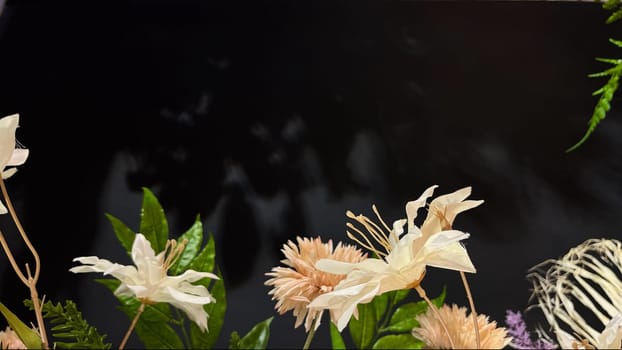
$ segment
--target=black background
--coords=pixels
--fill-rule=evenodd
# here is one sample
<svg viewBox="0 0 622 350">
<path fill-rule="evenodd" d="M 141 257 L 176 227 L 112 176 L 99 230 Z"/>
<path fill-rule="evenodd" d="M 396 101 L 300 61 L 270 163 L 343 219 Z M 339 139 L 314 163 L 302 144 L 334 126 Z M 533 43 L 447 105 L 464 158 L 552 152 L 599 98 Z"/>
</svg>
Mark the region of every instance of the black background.
<svg viewBox="0 0 622 350">
<path fill-rule="evenodd" d="M 405 215 L 403 206 L 432 184 L 440 185 L 437 195 L 473 185 L 473 198 L 487 201 L 481 206 L 459 216 L 454 226 L 472 234 L 465 243 L 478 272 L 469 278 L 478 310 L 502 324 L 506 309 L 521 310 L 528 306 L 529 286 L 524 273 L 534 264 L 560 255 L 590 237 L 620 238 L 622 123 L 616 106 L 584 146 L 569 155 L 563 152 L 583 135 L 596 100 L 590 94 L 606 81 L 586 76 L 607 67 L 593 58 L 622 56 L 607 38 L 621 38 L 619 24 L 605 25 L 607 14 L 597 3 L 578 2 L 270 1 L 8 1 L 0 20 L 0 113 L 21 113 L 17 139 L 32 151 L 27 162 L 7 184 L 23 222 L 41 256 L 44 265 L 38 289 L 51 300 L 75 299 L 86 318 L 117 347 L 129 321 L 115 306 L 115 299 L 89 276 L 68 273 L 75 256 L 94 255 L 129 264 L 103 213 L 111 213 L 137 231 L 143 185 L 155 191 L 170 219 L 172 236 L 182 233 L 200 213 L 208 233 L 213 231 L 229 297 L 224 329 L 217 346 L 225 347 L 233 329 L 245 334 L 254 324 L 275 314 L 263 276 L 282 259 L 280 246 L 297 235 L 345 240 L 346 209 L 372 216 L 371 203 L 375 203 L 388 223 Z M 433 297 L 447 284 L 449 302 L 467 305 L 458 274 L 430 268 L 423 285 Z M 20 309 L 27 292 L 4 262 L 0 264 L 0 300 L 24 318 L 32 316 Z M 269 348 L 301 347 L 306 333 L 293 327 L 294 319 L 290 313 L 274 318 Z M 312 345 L 329 347 L 325 325 Z M 16 239 L 11 240 L 22 262 L 30 259 Z M 0 221 L 9 238 L 15 232 L 7 216 Z"/>
</svg>

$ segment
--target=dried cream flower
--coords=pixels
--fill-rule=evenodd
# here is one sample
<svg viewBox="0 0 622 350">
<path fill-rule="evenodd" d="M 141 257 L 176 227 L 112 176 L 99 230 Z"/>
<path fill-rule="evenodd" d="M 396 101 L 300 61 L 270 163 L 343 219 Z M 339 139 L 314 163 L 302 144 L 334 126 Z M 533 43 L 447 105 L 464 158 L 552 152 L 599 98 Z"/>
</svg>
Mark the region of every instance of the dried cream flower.
<svg viewBox="0 0 622 350">
<path fill-rule="evenodd" d="M 0 331 L 0 349 L 27 349 L 26 345 L 25 345 L 14 331 L 8 325 L 4 331 Z"/>
<path fill-rule="evenodd" d="M 74 260 L 86 265 L 73 267 L 69 270 L 74 273 L 97 272 L 102 272 L 106 275 L 111 275 L 122 282 L 114 293 L 121 296 L 134 296 L 145 304 L 150 304 L 162 302 L 171 304 L 185 312 L 189 318 L 197 324 L 202 330 L 206 331 L 208 315 L 202 306 L 216 301 L 211 295 L 205 286 L 190 284 L 204 278 L 218 279 L 218 276 L 211 273 L 188 270 L 177 276 L 168 276 L 167 272 L 183 250 L 183 245 L 176 245 L 176 240 L 169 240 L 164 250 L 156 256 L 149 241 L 139 232 L 134 240 L 131 253 L 135 266 L 118 264 L 94 256 L 74 258 Z"/>
<path fill-rule="evenodd" d="M 542 311 L 553 332 L 562 348 L 583 348 L 594 347 L 599 349 L 620 348 L 622 337 L 622 243 L 613 239 L 589 239 L 572 249 L 559 260 L 550 259 L 531 268 L 526 278 L 533 283 L 533 297 L 537 303 L 530 305 L 529 309 L 538 308 Z"/>
<path fill-rule="evenodd" d="M 0 175 L 3 179 L 7 179 L 13 175 L 18 170 L 15 167 L 6 169 L 7 166 L 15 166 L 22 165 L 27 159 L 29 152 L 27 149 L 21 148 L 16 148 L 16 144 L 17 144 L 15 136 L 19 121 L 19 114 L 14 114 L 0 119 Z M 5 207 L 0 200 L 0 214 L 5 214 L 9 211 Z"/>
<path fill-rule="evenodd" d="M 445 304 L 436 313 L 429 309 L 423 314 L 418 315 L 416 318 L 420 325 L 412 330 L 413 336 L 421 340 L 425 343 L 427 348 L 446 349 L 451 349 L 452 347 L 446 332 L 439 317 L 446 323 L 447 329 L 453 340 L 455 348 L 460 349 L 473 349 L 477 348 L 475 335 L 473 331 L 473 317 L 467 314 L 467 309 L 464 307 L 459 307 L 455 304 L 450 307 Z M 508 337 L 505 328 L 497 326 L 495 321 L 489 322 L 488 316 L 480 314 L 477 317 L 479 331 L 481 349 L 501 349 L 510 343 L 512 337 Z"/>
<path fill-rule="evenodd" d="M 343 330 L 353 315 L 357 318 L 357 304 L 370 302 L 375 296 L 391 291 L 418 287 L 425 274 L 426 266 L 430 266 L 474 273 L 475 269 L 465 248 L 461 245 L 460 241 L 469 237 L 467 233 L 450 229 L 458 213 L 480 205 L 483 201 L 465 200 L 472 190 L 468 187 L 437 198 L 430 203 L 428 214 L 420 230 L 414 223 L 418 209 L 425 206 L 427 200 L 437 186 L 431 186 L 419 198 L 406 204 L 407 219 L 395 220 L 392 231 L 382 219 L 374 205 L 373 208 L 385 231 L 379 225 L 362 215 L 356 216 L 348 211 L 347 216 L 361 223 L 381 248 L 376 248 L 367 235 L 348 222 L 347 227 L 357 233 L 363 240 L 348 231 L 348 236 L 381 258 L 371 258 L 358 263 L 347 263 L 326 259 L 319 260 L 315 267 L 321 270 L 337 274 L 347 274 L 346 278 L 336 286 L 334 291 L 321 295 L 310 304 L 309 308 L 331 309 L 337 320 L 336 325 L 339 331 Z M 407 223 L 407 233 L 400 238 L 404 232 L 403 227 Z"/>
<path fill-rule="evenodd" d="M 324 310 L 320 309 L 308 310 L 307 305 L 320 295 L 331 291 L 346 276 L 323 272 L 316 269 L 315 264 L 318 260 L 323 258 L 352 263 L 359 262 L 367 256 L 354 246 L 338 243 L 334 250 L 332 240 L 324 244 L 318 236 L 314 239 L 297 237 L 297 246 L 292 240 L 283 245 L 282 251 L 286 258 L 280 262 L 288 267 L 275 267 L 265 275 L 273 277 L 264 283 L 274 287 L 268 294 L 273 295 L 272 300 L 278 300 L 275 307 L 281 315 L 292 309 L 296 318 L 295 327 L 299 327 L 305 319 L 305 328 L 308 333 L 316 319 L 315 328 L 319 327 L 322 314 Z"/>
</svg>

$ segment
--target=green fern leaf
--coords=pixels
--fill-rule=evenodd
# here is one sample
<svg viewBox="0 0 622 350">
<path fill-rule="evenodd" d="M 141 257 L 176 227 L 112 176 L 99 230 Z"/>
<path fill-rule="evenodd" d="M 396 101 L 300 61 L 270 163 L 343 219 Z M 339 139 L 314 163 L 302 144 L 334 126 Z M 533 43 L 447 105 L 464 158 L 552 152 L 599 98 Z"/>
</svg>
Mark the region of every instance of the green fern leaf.
<svg viewBox="0 0 622 350">
<path fill-rule="evenodd" d="M 82 315 L 73 301 L 66 300 L 64 306 L 59 303 L 55 305 L 50 301 L 47 301 L 42 308 L 44 319 L 48 320 L 51 324 L 52 335 L 55 339 L 54 343 L 56 348 L 67 349 L 110 349 L 111 344 L 104 342 L 105 335 L 98 334 L 96 329 L 88 324 L 82 317 Z M 28 299 L 23 302 L 27 307 L 33 310 L 33 305 L 32 300 Z"/>
<path fill-rule="evenodd" d="M 618 88 L 620 76 L 622 75 L 622 59 L 595 58 L 598 61 L 612 64 L 615 66 L 601 72 L 589 74 L 588 77 L 599 77 L 610 76 L 606 84 L 592 93 L 593 96 L 601 95 L 593 111 L 592 116 L 588 122 L 588 129 L 582 138 L 575 144 L 566 150 L 566 152 L 570 152 L 576 149 L 584 143 L 594 131 L 597 125 L 605 118 L 608 111 L 610 110 L 613 97 Z M 610 39 L 611 42 L 619 47 L 622 41 Z M 622 12 L 622 7 L 620 11 Z"/>
</svg>

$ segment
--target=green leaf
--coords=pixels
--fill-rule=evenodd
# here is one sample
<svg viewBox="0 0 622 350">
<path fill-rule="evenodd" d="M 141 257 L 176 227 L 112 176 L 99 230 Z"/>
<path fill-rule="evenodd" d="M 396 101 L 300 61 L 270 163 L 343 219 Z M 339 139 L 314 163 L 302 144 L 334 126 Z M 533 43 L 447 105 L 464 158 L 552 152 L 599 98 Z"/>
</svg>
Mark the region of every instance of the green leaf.
<svg viewBox="0 0 622 350">
<path fill-rule="evenodd" d="M 395 293 L 393 298 L 393 303 L 394 305 L 397 304 L 406 298 L 409 294 L 411 290 L 412 289 L 401 289 L 403 290 L 398 290 L 390 293 Z"/>
<path fill-rule="evenodd" d="M 424 342 L 415 338 L 409 333 L 407 334 L 388 335 L 380 338 L 374 344 L 372 348 L 375 349 L 420 349 L 426 346 Z"/>
<path fill-rule="evenodd" d="M 443 286 L 443 288 L 440 295 L 435 298 L 430 301 L 439 308 L 444 304 L 446 296 L 446 286 Z"/>
<path fill-rule="evenodd" d="M 159 202 L 153 193 L 148 188 L 143 187 L 144 194 L 141 211 L 140 232 L 147 238 L 156 254 L 164 250 L 169 233 L 168 227 L 168 223 L 163 210 Z"/>
<path fill-rule="evenodd" d="M 216 275 L 220 276 L 220 280 L 215 281 L 210 291 L 211 295 L 216 299 L 216 303 L 211 303 L 204 306 L 205 311 L 209 314 L 208 325 L 208 332 L 204 332 L 192 321 L 190 330 L 191 344 L 193 348 L 198 348 L 207 349 L 212 348 L 219 337 L 222 329 L 227 304 L 224 281 L 220 272 Z M 201 283 L 207 287 L 209 280 L 202 280 Z"/>
<path fill-rule="evenodd" d="M 243 338 L 239 339 L 239 335 L 237 342 L 237 347 L 231 346 L 234 339 L 234 333 L 237 335 L 237 332 L 232 332 L 230 343 L 230 348 L 235 349 L 266 349 L 268 342 L 270 334 L 270 325 L 274 317 L 271 317 L 255 325 Z"/>
<path fill-rule="evenodd" d="M 184 242 L 182 241 L 187 240 L 184 250 L 174 265 L 169 270 L 172 275 L 178 275 L 187 270 L 190 264 L 197 254 L 203 241 L 203 227 L 199 217 L 197 214 L 194 224 L 183 234 L 177 240 L 178 244 Z"/>
<path fill-rule="evenodd" d="M 27 348 L 32 349 L 42 349 L 42 341 L 39 335 L 18 318 L 15 314 L 10 311 L 4 304 L 0 303 L 0 313 L 2 313 L 10 327 L 15 331 L 18 336 Z"/>
<path fill-rule="evenodd" d="M 229 342 L 229 349 L 241 349 L 240 344 L 241 339 L 238 334 L 237 331 L 233 331 L 231 334 Z"/>
<path fill-rule="evenodd" d="M 348 327 L 355 346 L 359 349 L 369 348 L 377 334 L 378 322 L 382 317 L 386 309 L 388 296 L 387 297 L 386 293 L 379 296 L 376 296 L 370 303 L 358 305 L 359 319 L 352 318 L 349 323 Z"/>
<path fill-rule="evenodd" d="M 343 339 L 337 327 L 331 322 L 330 323 L 330 335 L 331 339 L 332 349 L 346 349 L 344 340 Z"/>
<path fill-rule="evenodd" d="M 110 214 L 105 214 L 105 215 L 111 223 L 116 236 L 128 254 L 131 254 L 131 250 L 136 234 L 127 226 L 119 219 Z"/>
<path fill-rule="evenodd" d="M 205 272 L 212 272 L 214 268 L 215 262 L 215 244 L 213 236 L 210 233 L 208 242 L 199 255 L 194 258 L 190 264 L 190 268 L 196 271 Z"/>
<path fill-rule="evenodd" d="M 405 332 L 410 332 L 414 327 L 418 326 L 418 322 L 416 320 L 416 316 L 427 311 L 428 306 L 425 301 L 421 301 L 417 302 L 413 302 L 405 304 L 397 308 L 393 314 L 388 326 L 381 331 L 398 332 L 398 333 Z"/>
</svg>

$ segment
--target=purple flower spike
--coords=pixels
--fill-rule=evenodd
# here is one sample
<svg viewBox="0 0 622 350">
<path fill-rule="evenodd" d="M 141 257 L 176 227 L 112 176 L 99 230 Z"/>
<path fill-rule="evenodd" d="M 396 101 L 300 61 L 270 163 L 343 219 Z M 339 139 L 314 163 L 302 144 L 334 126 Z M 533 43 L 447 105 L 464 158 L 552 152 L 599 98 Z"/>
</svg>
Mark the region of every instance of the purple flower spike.
<svg viewBox="0 0 622 350">
<path fill-rule="evenodd" d="M 525 321 L 523 319 L 521 312 L 515 312 L 511 310 L 506 310 L 506 315 L 505 322 L 507 326 L 507 332 L 513 339 L 509 345 L 514 348 L 519 349 L 556 349 L 557 346 L 545 339 L 538 339 L 534 341 L 531 339 L 531 335 L 527 328 Z"/>
</svg>

